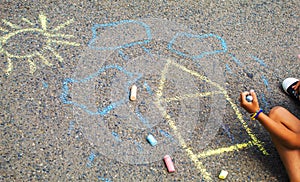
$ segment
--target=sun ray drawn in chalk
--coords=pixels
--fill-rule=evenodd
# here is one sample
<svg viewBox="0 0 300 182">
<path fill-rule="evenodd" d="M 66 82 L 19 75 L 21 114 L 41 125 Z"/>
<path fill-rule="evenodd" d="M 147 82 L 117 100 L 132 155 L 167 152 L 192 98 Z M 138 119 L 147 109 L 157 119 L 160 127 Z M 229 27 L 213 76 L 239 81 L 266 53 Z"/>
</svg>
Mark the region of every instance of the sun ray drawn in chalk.
<svg viewBox="0 0 300 182">
<path fill-rule="evenodd" d="M 67 21 L 63 23 L 52 29 L 49 29 L 48 24 L 47 18 L 44 14 L 40 14 L 38 18 L 38 24 L 36 24 L 30 20 L 26 18 L 21 19 L 28 27 L 22 27 L 21 25 L 17 25 L 6 20 L 2 20 L 2 21 L 6 27 L 0 27 L 0 31 L 5 34 L 0 38 L 0 54 L 3 54 L 5 56 L 7 68 L 3 71 L 8 75 L 12 72 L 13 68 L 13 59 L 21 59 L 26 60 L 29 65 L 30 69 L 30 73 L 34 73 L 36 70 L 36 60 L 40 61 L 47 66 L 51 66 L 53 64 L 44 56 L 48 54 L 46 53 L 51 53 L 59 62 L 63 62 L 63 59 L 59 53 L 55 50 L 53 46 L 57 45 L 78 46 L 81 44 L 67 40 L 74 37 L 73 35 L 62 34 L 58 32 L 62 29 L 65 28 L 73 22 L 73 19 Z M 20 50 L 13 50 L 9 44 L 14 41 L 22 38 L 27 39 L 29 35 L 33 36 L 28 38 L 34 37 L 34 42 L 38 42 L 37 49 L 33 49 L 27 50 L 31 45 L 24 45 L 14 44 L 17 48 L 13 47 Z"/>
</svg>

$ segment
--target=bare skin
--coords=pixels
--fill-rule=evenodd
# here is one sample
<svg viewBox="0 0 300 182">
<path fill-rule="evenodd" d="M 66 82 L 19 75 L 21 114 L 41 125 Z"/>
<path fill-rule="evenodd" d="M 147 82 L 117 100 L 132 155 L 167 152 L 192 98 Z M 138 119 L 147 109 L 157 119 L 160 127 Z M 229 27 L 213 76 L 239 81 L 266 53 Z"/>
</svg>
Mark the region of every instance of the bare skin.
<svg viewBox="0 0 300 182">
<path fill-rule="evenodd" d="M 286 169 L 288 175 L 291 182 L 300 182 L 300 120 L 283 107 L 277 106 L 272 109 L 268 116 L 264 113 L 260 113 L 257 119 L 264 127 L 270 134 L 273 142 Z M 260 109 L 256 94 L 254 91 L 240 93 L 240 99 L 241 105 L 246 111 L 250 113 L 254 113 Z M 253 98 L 253 102 L 247 102 L 245 98 L 249 93 Z M 299 81 L 295 88 L 298 89 L 300 85 Z"/>
</svg>

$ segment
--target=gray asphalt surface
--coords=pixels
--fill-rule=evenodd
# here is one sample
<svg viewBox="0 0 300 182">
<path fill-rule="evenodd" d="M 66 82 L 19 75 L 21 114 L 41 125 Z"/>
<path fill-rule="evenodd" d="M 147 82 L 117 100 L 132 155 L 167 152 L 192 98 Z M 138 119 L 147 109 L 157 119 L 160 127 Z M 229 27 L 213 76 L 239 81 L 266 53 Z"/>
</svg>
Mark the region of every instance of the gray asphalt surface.
<svg viewBox="0 0 300 182">
<path fill-rule="evenodd" d="M 288 181 L 287 175 L 267 132 L 257 121 L 249 121 L 249 115 L 239 106 L 238 99 L 240 92 L 253 89 L 258 93 L 261 107 L 266 113 L 276 104 L 287 108 L 298 117 L 300 117 L 299 106 L 280 90 L 280 83 L 287 77 L 299 77 L 299 16 L 300 3 L 296 1 L 175 1 L 134 2 L 130 1 L 77 1 L 1 1 L 0 28 L 1 54 L 0 88 L 1 86 L 0 115 L 1 143 L 0 148 L 0 181 L 219 181 L 218 176 L 221 170 L 229 171 L 225 181 Z M 228 95 L 223 110 L 222 125 L 209 131 L 217 131 L 216 135 L 203 146 L 201 142 L 202 130 L 200 125 L 194 125 L 195 129 L 186 140 L 187 147 L 183 145 L 171 125 L 164 125 L 179 144 L 174 148 L 162 148 L 159 154 L 163 155 L 162 149 L 170 153 L 177 171 L 169 174 L 161 156 L 142 162 L 127 159 L 136 157 L 126 147 L 114 155 L 108 152 L 110 146 L 92 143 L 90 135 L 76 118 L 75 106 L 62 99 L 65 79 L 80 75 L 79 66 L 84 70 L 86 61 L 83 55 L 89 55 L 89 42 L 94 38 L 92 28 L 97 24 L 108 24 L 125 20 L 139 20 L 141 19 L 155 19 L 159 21 L 166 21 L 186 27 L 198 35 L 216 35 L 226 42 L 227 50 L 203 55 L 204 59 L 218 60 L 225 83 L 220 83 Z M 207 103 L 204 97 L 199 105 L 203 112 L 201 118 L 207 119 L 212 106 L 204 107 Z M 187 65 L 184 59 L 180 64 L 196 70 L 197 64 Z M 107 73 L 104 77 L 108 80 L 117 74 Z M 105 118 L 116 125 L 118 118 Z M 220 44 L 215 46 L 212 41 L 211 49 L 220 50 Z M 159 53 L 159 47 L 144 46 Z M 88 122 L 92 118 L 80 116 L 81 120 Z M 88 64 L 85 69 L 98 70 L 97 66 L 92 68 Z M 95 95 L 100 103 L 104 103 L 100 95 Z M 121 125 L 120 130 L 127 132 L 126 125 Z M 176 112 L 177 105 L 173 104 L 170 110 Z M 106 136 L 101 135 L 103 143 L 107 143 Z M 150 70 L 161 69 L 154 65 Z M 184 130 L 180 123 L 176 123 L 178 127 Z M 110 41 L 99 39 L 100 43 Z M 100 58 L 102 54 L 92 56 Z M 123 49 L 126 57 L 127 48 Z M 106 64 L 113 64 L 109 59 Z M 75 82 L 69 84 L 71 89 Z M 138 133 L 130 132 L 137 137 Z M 100 91 L 102 87 L 96 84 Z M 190 118 L 197 120 L 197 116 Z M 146 155 L 155 155 L 155 152 Z M 146 81 L 151 81 L 150 76 Z M 159 117 L 164 121 L 169 120 Z M 246 132 L 247 127 L 251 132 Z M 245 123 L 241 122 L 241 116 Z M 198 72 L 202 73 L 200 67 Z M 84 77 L 86 72 L 82 71 Z"/>
</svg>

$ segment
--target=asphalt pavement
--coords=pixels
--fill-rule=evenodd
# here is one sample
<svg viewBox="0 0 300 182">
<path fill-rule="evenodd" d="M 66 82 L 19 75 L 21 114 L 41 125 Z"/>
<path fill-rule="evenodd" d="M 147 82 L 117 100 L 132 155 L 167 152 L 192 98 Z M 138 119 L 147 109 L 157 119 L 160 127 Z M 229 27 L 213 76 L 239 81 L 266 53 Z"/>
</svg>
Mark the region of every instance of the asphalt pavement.
<svg viewBox="0 0 300 182">
<path fill-rule="evenodd" d="M 259 122 L 250 120 L 249 115 L 239 105 L 238 99 L 241 92 L 254 89 L 257 93 L 261 108 L 267 113 L 276 105 L 283 106 L 300 118 L 300 107 L 281 90 L 280 83 L 287 77 L 299 77 L 300 54 L 299 47 L 299 15 L 300 3 L 296 1 L 95 1 L 32 1 L 8 1 L 0 0 L 0 53 L 1 57 L 0 84 L 0 127 L 1 131 L 0 158 L 0 181 L 203 181 L 223 181 L 218 177 L 222 170 L 229 172 L 224 181 L 288 181 L 287 175 L 268 133 Z M 169 172 L 163 158 L 166 154 L 170 156 L 175 168 L 175 172 Z M 132 84 L 137 85 L 137 99 L 133 102 L 129 97 Z M 146 139 L 149 134 L 155 137 L 150 141 Z"/>
</svg>

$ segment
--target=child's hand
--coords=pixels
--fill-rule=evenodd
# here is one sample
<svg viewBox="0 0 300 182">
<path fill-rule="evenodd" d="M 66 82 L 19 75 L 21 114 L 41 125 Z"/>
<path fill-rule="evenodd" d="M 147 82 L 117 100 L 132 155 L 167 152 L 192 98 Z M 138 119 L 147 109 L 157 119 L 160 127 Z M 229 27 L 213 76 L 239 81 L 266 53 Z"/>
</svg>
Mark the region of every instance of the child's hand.
<svg viewBox="0 0 300 182">
<path fill-rule="evenodd" d="M 292 87 L 295 91 L 299 92 L 300 85 L 300 81 L 298 81 L 297 84 Z"/>
<path fill-rule="evenodd" d="M 258 111 L 260 109 L 257 97 L 254 91 L 252 90 L 249 91 L 251 92 L 244 92 L 240 94 L 240 103 L 243 108 L 248 112 L 250 113 L 254 113 Z M 246 96 L 250 94 L 253 98 L 253 101 L 251 102 L 249 102 L 246 100 Z"/>
</svg>

